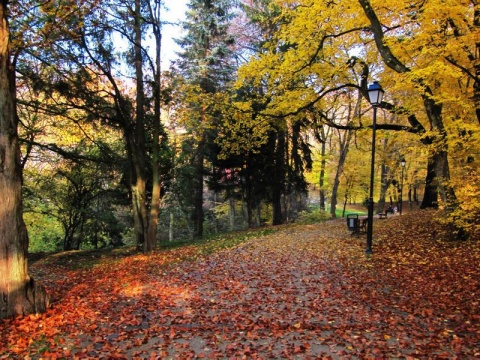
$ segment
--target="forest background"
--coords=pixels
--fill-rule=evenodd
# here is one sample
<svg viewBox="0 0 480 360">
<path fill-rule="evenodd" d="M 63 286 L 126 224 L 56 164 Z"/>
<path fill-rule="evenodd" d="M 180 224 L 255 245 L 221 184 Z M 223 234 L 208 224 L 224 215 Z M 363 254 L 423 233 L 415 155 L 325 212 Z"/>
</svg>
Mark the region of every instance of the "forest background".
<svg viewBox="0 0 480 360">
<path fill-rule="evenodd" d="M 335 217 L 340 203 L 363 203 L 367 199 L 373 113 L 367 97 L 368 83 L 379 80 L 386 92 L 378 111 L 375 195 L 377 211 L 383 211 L 389 203 L 399 203 L 404 192 L 410 205 L 447 209 L 440 221 L 448 222 L 454 236 L 465 238 L 478 227 L 479 190 L 478 171 L 480 106 L 480 12 L 474 1 L 386 2 L 352 0 L 337 2 L 254 0 L 191 0 L 177 41 L 180 49 L 177 60 L 168 67 L 162 63 L 163 2 L 159 1 L 62 1 L 12 1 L 4 8 L 9 24 L 8 64 L 19 143 L 18 163 L 23 181 L 22 211 L 25 222 L 4 223 L 3 242 L 12 237 L 26 251 L 51 251 L 133 244 L 148 253 L 162 240 L 198 238 L 210 233 L 294 221 L 302 211 L 310 211 L 307 194 L 318 191 L 318 210 Z M 6 264 L 15 255 L 5 253 Z M 26 224 L 29 238 L 21 231 Z"/>
</svg>

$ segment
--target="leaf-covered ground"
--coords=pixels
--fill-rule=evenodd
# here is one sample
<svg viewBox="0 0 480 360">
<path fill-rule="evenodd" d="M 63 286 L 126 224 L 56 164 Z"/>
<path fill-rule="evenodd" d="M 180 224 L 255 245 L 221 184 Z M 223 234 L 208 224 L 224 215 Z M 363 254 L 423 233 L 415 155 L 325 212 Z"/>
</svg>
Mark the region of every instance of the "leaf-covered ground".
<svg viewBox="0 0 480 360">
<path fill-rule="evenodd" d="M 344 219 L 313 225 L 285 227 L 271 234 L 248 239 L 235 247 L 213 252 L 204 246 L 190 246 L 157 252 L 149 256 L 124 252 L 74 254 L 51 256 L 33 264 L 32 270 L 37 278 L 45 283 L 54 301 L 53 306 L 46 314 L 0 321 L 0 358 L 136 358 L 187 359 L 191 358 L 306 359 L 467 359 L 480 357 L 480 241 L 456 242 L 441 240 L 446 235 L 431 225 L 432 212 L 422 211 L 376 221 L 374 231 L 374 256 L 365 256 L 365 237 L 350 236 Z"/>
</svg>

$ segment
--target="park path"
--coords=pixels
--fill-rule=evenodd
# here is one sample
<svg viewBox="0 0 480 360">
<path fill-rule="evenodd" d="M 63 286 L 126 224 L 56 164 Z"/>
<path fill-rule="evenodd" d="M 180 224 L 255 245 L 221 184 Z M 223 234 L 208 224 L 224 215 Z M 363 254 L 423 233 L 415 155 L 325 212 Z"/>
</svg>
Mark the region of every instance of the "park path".
<svg viewBox="0 0 480 360">
<path fill-rule="evenodd" d="M 351 302 L 348 278 L 342 276 L 342 264 L 335 260 L 335 253 L 345 239 L 360 250 L 359 238 L 350 237 L 343 219 L 322 224 L 284 229 L 271 235 L 255 239 L 235 248 L 216 253 L 194 263 L 184 263 L 170 272 L 168 278 L 174 280 L 173 286 L 183 290 L 170 299 L 169 306 L 156 314 L 162 321 L 158 333 L 163 335 L 150 338 L 143 348 L 162 348 L 162 357 L 251 358 L 344 358 L 354 349 L 355 343 L 346 342 L 339 330 L 346 330 L 352 339 L 364 339 L 369 342 L 368 336 L 362 335 L 363 326 L 352 319 L 352 314 L 366 312 L 365 304 L 358 303 L 353 306 Z"/>
<path fill-rule="evenodd" d="M 280 227 L 269 235 L 252 238 L 235 247 L 205 255 L 199 254 L 196 247 L 179 248 L 147 255 L 137 254 L 118 259 L 107 257 L 93 266 L 70 270 L 52 260 L 35 264 L 37 275 L 48 283 L 55 300 L 53 308 L 43 315 L 0 324 L 0 334 L 9 344 L 7 350 L 0 345 L 0 357 L 66 358 L 185 359 L 435 359 L 474 358 L 480 356 L 480 318 L 477 311 L 480 292 L 480 251 L 474 243 L 444 243 L 437 240 L 438 232 L 431 227 L 431 213 L 411 213 L 374 222 L 374 256 L 365 256 L 365 236 L 350 236 L 344 218 L 313 225 Z"/>
</svg>

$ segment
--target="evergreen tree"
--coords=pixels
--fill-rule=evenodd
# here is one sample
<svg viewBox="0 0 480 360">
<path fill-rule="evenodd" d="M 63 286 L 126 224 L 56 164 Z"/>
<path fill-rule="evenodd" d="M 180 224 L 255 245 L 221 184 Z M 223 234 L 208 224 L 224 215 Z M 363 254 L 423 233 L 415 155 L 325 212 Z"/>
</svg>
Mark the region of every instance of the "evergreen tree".
<svg viewBox="0 0 480 360">
<path fill-rule="evenodd" d="M 192 0 L 187 6 L 186 21 L 182 24 L 186 34 L 176 42 L 183 48 L 179 54 L 179 59 L 176 65 L 179 72 L 185 80 L 190 90 L 190 96 L 184 105 L 188 110 L 189 119 L 185 122 L 187 130 L 195 140 L 191 147 L 192 151 L 190 162 L 192 176 L 191 183 L 193 193 L 192 202 L 193 212 L 192 216 L 194 233 L 194 237 L 201 237 L 203 233 L 204 212 L 203 207 L 204 177 L 206 173 L 206 162 L 211 154 L 215 137 L 215 124 L 220 122 L 220 112 L 215 109 L 215 104 L 211 101 L 214 94 L 224 92 L 233 78 L 236 69 L 235 54 L 233 50 L 234 40 L 229 30 L 234 14 L 235 3 L 230 0 Z"/>
</svg>

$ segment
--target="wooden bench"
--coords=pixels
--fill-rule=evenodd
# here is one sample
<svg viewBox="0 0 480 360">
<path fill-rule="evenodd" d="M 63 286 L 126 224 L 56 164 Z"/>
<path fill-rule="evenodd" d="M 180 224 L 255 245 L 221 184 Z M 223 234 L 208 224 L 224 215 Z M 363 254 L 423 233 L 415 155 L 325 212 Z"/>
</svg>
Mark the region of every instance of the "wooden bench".
<svg viewBox="0 0 480 360">
<path fill-rule="evenodd" d="M 367 232 L 368 218 L 362 218 L 359 227 L 359 232 L 365 232 L 365 233 Z"/>
<path fill-rule="evenodd" d="M 386 212 L 384 213 L 378 213 L 379 220 L 380 219 L 387 219 L 387 214 Z"/>
</svg>

